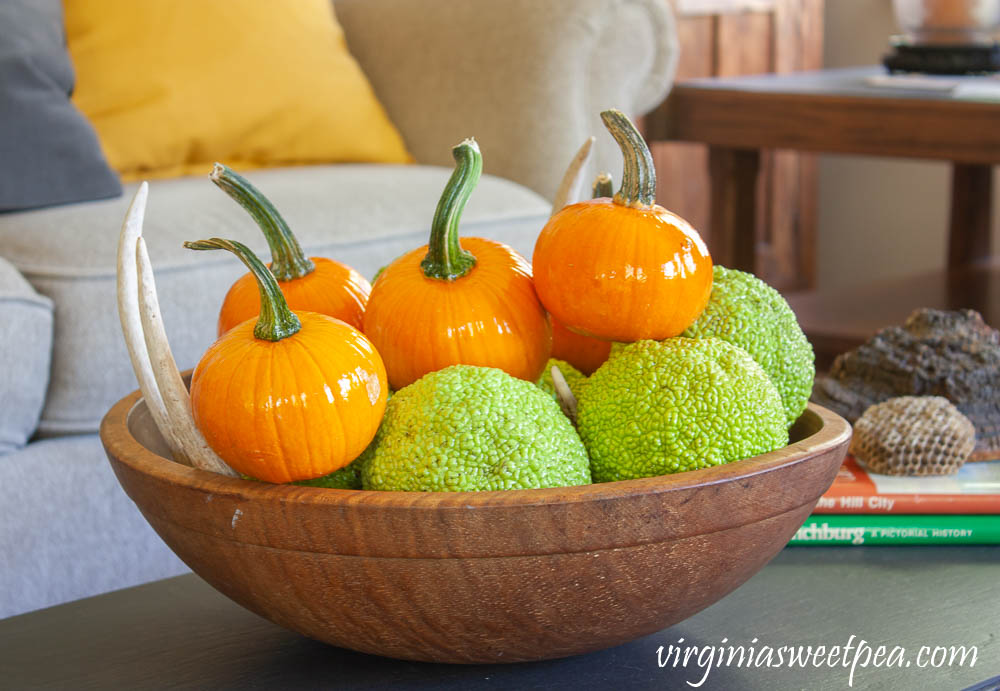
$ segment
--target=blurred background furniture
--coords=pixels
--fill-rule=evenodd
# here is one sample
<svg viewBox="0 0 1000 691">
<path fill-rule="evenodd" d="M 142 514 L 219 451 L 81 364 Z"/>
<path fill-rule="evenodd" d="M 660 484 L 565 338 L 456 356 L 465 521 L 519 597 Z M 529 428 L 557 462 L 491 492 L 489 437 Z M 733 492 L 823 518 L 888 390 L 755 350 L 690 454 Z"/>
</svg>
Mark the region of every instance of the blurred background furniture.
<svg viewBox="0 0 1000 691">
<path fill-rule="evenodd" d="M 676 12 L 680 53 L 677 75 L 678 83 L 701 78 L 726 78 L 765 73 L 781 74 L 822 68 L 824 51 L 825 3 L 821 0 L 670 0 Z M 780 290 L 798 290 L 813 287 L 815 277 L 804 269 L 814 263 L 818 169 L 815 155 L 791 150 L 766 151 L 760 152 L 755 224 L 763 235 L 756 245 L 763 277 Z M 723 249 L 712 234 L 708 147 L 694 141 L 666 140 L 664 130 L 671 117 L 669 100 L 646 118 L 646 135 L 656 141 L 651 143 L 658 173 L 657 201 L 687 219 L 701 231 L 715 257 Z"/>
<path fill-rule="evenodd" d="M 1000 132 L 995 125 L 1000 114 L 1000 104 L 987 95 L 956 96 L 964 85 L 976 83 L 970 78 L 955 79 L 960 86 L 956 92 L 877 86 L 870 79 L 886 73 L 879 67 L 746 77 L 693 80 L 677 84 L 660 117 L 646 118 L 649 137 L 708 144 L 711 185 L 710 246 L 717 262 L 757 273 L 786 292 L 793 287 L 813 287 L 816 272 L 814 227 L 799 226 L 802 237 L 790 245 L 800 250 L 793 258 L 802 286 L 782 282 L 765 259 L 773 253 L 768 227 L 762 227 L 757 207 L 761 150 L 778 149 L 944 160 L 952 163 L 951 210 L 945 270 L 917 279 L 918 292 L 909 288 L 910 279 L 883 285 L 858 277 L 859 286 L 853 298 L 841 302 L 837 295 L 796 294 L 788 297 L 824 365 L 838 352 L 856 346 L 880 327 L 901 322 L 915 307 L 970 307 L 983 312 L 989 323 L 998 323 L 991 315 L 992 255 L 991 250 L 992 166 L 1000 162 Z M 970 289 L 985 282 L 985 293 Z"/>
<path fill-rule="evenodd" d="M 795 293 L 786 296 L 816 352 L 818 369 L 828 369 L 836 355 L 856 347 L 886 326 L 902 324 L 917 307 L 951 310 L 969 308 L 980 313 L 987 324 L 995 327 L 1000 324 L 1000 262 L 993 260 L 975 265 L 928 272 L 922 271 L 907 277 L 858 282 L 856 286 L 836 290 Z"/>
</svg>

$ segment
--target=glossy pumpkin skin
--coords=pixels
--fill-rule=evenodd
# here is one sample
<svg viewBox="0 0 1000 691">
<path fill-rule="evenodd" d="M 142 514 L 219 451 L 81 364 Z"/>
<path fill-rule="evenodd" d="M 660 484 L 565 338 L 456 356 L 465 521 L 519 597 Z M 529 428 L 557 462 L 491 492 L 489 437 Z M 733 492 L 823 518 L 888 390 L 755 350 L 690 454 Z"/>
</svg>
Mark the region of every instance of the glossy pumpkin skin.
<svg viewBox="0 0 1000 691">
<path fill-rule="evenodd" d="M 312 272 L 300 278 L 277 282 L 288 304 L 293 311 L 305 310 L 327 315 L 340 320 L 360 330 L 364 311 L 371 288 L 370 283 L 357 271 L 343 263 L 320 257 L 309 257 L 315 267 Z M 259 291 L 255 277 L 248 272 L 235 282 L 228 292 L 223 302 L 218 321 L 218 332 L 220 336 L 245 320 L 258 317 L 260 309 Z"/>
<path fill-rule="evenodd" d="M 413 250 L 386 267 L 375 282 L 364 316 L 363 331 L 372 341 L 384 360 L 390 386 L 395 390 L 414 382 L 425 374 L 455 364 L 497 367 L 518 378 L 534 381 L 539 377 L 551 350 L 551 329 L 547 315 L 536 294 L 528 262 L 513 249 L 501 243 L 481 238 L 461 238 L 462 247 L 476 257 L 476 264 L 462 277 L 451 282 L 426 277 L 420 266 L 428 250 L 427 246 Z"/>
<path fill-rule="evenodd" d="M 371 288 L 367 280 L 351 267 L 330 259 L 305 256 L 294 234 L 280 213 L 261 191 L 240 175 L 226 166 L 216 163 L 209 177 L 211 181 L 247 211 L 260 228 L 271 252 L 272 262 L 269 268 L 291 309 L 315 312 L 337 318 L 359 329 L 366 301 Z M 223 302 L 218 321 L 218 335 L 223 334 L 243 321 L 259 316 L 260 302 L 257 279 L 248 272 L 230 288 Z"/>
<path fill-rule="evenodd" d="M 583 335 L 570 331 L 561 322 L 550 316 L 552 327 L 552 346 L 551 357 L 567 362 L 584 374 L 589 376 L 609 358 L 612 342 Z"/>
<path fill-rule="evenodd" d="M 220 337 L 207 351 L 193 372 L 190 392 L 193 419 L 210 447 L 231 467 L 242 474 L 275 484 L 316 478 L 338 470 L 356 459 L 373 439 L 384 413 L 389 390 L 383 362 L 369 340 L 355 328 L 335 318 L 313 312 L 290 310 L 273 274 L 247 247 L 233 240 L 213 238 L 183 244 L 191 250 L 230 250 L 249 268 L 258 288 L 260 309 L 258 319 L 247 319 Z"/>
<path fill-rule="evenodd" d="M 373 287 L 363 319 L 363 328 L 383 357 L 392 389 L 400 389 L 432 371 L 459 364 L 499 368 L 516 377 L 536 382 L 551 351 L 551 330 L 547 314 L 535 292 L 529 263 L 509 246 L 482 238 L 459 238 L 460 216 L 480 177 L 482 169 L 482 157 L 475 139 L 467 139 L 452 149 L 456 166 L 442 193 L 431 224 L 429 244 L 404 255 L 382 270 Z"/>
<path fill-rule="evenodd" d="M 660 340 L 678 335 L 695 320 L 707 304 L 712 284 L 712 262 L 707 248 L 697 232 L 686 221 L 658 205 L 641 208 L 621 205 L 608 198 L 599 198 L 567 206 L 552 217 L 543 229 L 536 243 L 533 258 L 534 280 L 540 299 L 553 316 L 574 332 L 607 340 L 629 342 L 644 339 Z"/>
<path fill-rule="evenodd" d="M 603 339 L 626 342 L 648 339 L 660 340 L 677 336 L 696 320 L 707 304 L 712 285 L 712 262 L 707 248 L 697 232 L 683 219 L 655 203 L 656 175 L 652 155 L 638 130 L 625 114 L 614 109 L 601 112 L 601 119 L 621 149 L 624 160 L 621 189 L 611 198 L 601 197 L 565 207 L 550 218 L 536 242 L 533 257 L 533 268 L 537 293 L 552 316 L 574 332 Z M 594 189 L 607 190 L 610 178 Z"/>
<path fill-rule="evenodd" d="M 384 413 L 388 389 L 384 367 L 373 345 L 355 328 L 322 314 L 297 312 L 302 328 L 298 333 L 274 342 L 254 338 L 254 320 L 246 320 L 221 337 L 205 354 L 193 373 L 191 387 L 192 410 L 196 424 L 210 446 L 224 461 L 239 472 L 275 484 L 320 477 L 345 466 L 359 456 L 373 438 Z"/>
</svg>

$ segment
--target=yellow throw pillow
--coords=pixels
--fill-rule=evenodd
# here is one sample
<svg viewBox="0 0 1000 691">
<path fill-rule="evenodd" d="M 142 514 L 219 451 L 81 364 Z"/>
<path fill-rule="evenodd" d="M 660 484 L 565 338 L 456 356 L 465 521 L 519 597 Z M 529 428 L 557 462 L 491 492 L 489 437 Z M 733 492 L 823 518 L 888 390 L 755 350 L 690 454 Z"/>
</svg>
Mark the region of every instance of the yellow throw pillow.
<svg viewBox="0 0 1000 691">
<path fill-rule="evenodd" d="M 329 0 L 64 0 L 67 43 L 77 75 L 73 101 L 95 127 L 109 163 L 126 179 L 208 173 L 214 160 L 239 168 L 331 162 L 411 162 L 402 140 L 349 51 Z"/>
</svg>

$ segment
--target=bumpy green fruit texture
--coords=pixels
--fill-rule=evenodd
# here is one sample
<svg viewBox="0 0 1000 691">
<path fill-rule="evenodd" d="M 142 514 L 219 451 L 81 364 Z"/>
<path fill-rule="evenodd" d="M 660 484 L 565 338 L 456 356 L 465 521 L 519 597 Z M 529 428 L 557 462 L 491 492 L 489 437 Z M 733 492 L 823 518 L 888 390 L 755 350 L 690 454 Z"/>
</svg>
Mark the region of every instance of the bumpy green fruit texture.
<svg viewBox="0 0 1000 691">
<path fill-rule="evenodd" d="M 512 377 L 499 369 L 457 365 L 431 373 L 397 392 L 388 404 L 383 422 L 375 439 L 373 456 L 363 465 L 362 478 L 365 489 L 408 491 L 457 491 L 525 489 L 589 484 L 591 480 L 587 452 L 573 427 L 552 398 L 532 383 Z"/>
<path fill-rule="evenodd" d="M 551 370 L 554 365 L 559 369 L 574 396 L 578 399 L 589 378 L 570 364 L 562 360 L 552 358 L 547 361 L 542 374 L 536 384 L 541 389 L 549 394 L 558 403 L 558 397 L 556 393 Z"/>
<path fill-rule="evenodd" d="M 303 486 L 309 486 L 336 489 L 351 489 L 355 490 L 361 489 L 360 458 L 345 467 L 323 476 L 316 478 L 294 481 L 288 484 Z M 241 474 L 242 479 L 258 482 L 264 482 L 247 474 Z"/>
<path fill-rule="evenodd" d="M 332 489 L 345 489 L 358 490 L 362 489 L 361 470 L 366 459 L 370 456 L 372 449 L 371 444 L 359 457 L 346 466 L 330 473 L 316 478 L 300 480 L 288 483 L 294 485 L 318 487 Z M 247 475 L 241 475 L 245 479 L 255 481 L 259 480 Z"/>
<path fill-rule="evenodd" d="M 627 346 L 593 373 L 578 403 L 578 430 L 590 455 L 593 481 L 600 482 L 664 475 L 728 463 L 777 449 L 789 443 L 785 413 L 779 394 L 765 372 L 745 351 L 717 338 L 691 339 L 678 337 L 661 341 L 640 341 Z"/>
<path fill-rule="evenodd" d="M 778 291 L 753 275 L 742 271 L 729 269 L 716 265 L 713 269 L 713 286 L 708 304 L 696 322 L 680 335 L 693 338 L 716 337 L 741 347 L 764 369 L 778 390 L 785 408 L 787 425 L 792 425 L 805 409 L 811 392 L 815 375 L 815 362 L 813 350 L 788 304 Z"/>
<path fill-rule="evenodd" d="M 357 490 L 362 489 L 362 483 L 361 476 L 365 458 L 370 455 L 369 450 L 371 446 L 356 459 L 347 466 L 326 475 L 311 479 L 296 481 L 290 484 L 335 489 L 348 489 Z"/>
</svg>

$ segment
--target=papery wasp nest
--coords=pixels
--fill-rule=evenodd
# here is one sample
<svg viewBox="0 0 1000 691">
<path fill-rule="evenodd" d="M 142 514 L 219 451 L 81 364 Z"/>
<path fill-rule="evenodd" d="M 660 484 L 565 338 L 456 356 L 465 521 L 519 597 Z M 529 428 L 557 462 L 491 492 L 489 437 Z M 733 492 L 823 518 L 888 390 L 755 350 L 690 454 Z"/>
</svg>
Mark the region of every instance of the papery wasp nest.
<svg viewBox="0 0 1000 691">
<path fill-rule="evenodd" d="M 955 473 L 965 462 L 975 447 L 975 431 L 971 422 L 947 399 L 937 396 L 901 396 L 873 405 L 855 422 L 850 452 L 872 471 L 883 474 L 908 476 L 943 475 Z"/>
</svg>

